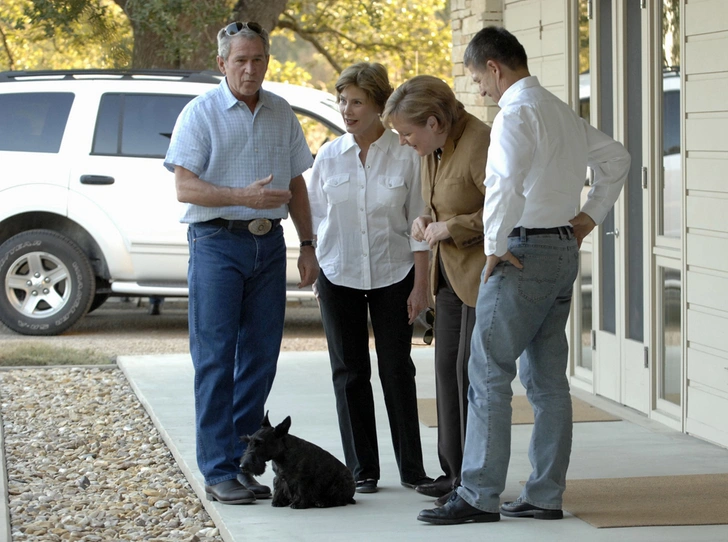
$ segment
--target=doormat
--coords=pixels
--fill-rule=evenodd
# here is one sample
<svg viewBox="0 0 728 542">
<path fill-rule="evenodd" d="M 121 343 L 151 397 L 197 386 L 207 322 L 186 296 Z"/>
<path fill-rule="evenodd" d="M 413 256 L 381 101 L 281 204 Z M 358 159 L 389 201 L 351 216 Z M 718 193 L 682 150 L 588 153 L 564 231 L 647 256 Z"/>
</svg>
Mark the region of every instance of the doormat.
<svg viewBox="0 0 728 542">
<path fill-rule="evenodd" d="M 619 421 L 622 419 L 612 415 L 582 400 L 572 396 L 573 419 L 574 423 L 585 422 L 615 421 Z M 530 424 L 534 423 L 533 410 L 525 395 L 513 395 L 512 406 L 513 411 L 512 420 L 512 425 Z M 436 403 L 434 398 L 418 399 L 418 409 L 420 422 L 429 427 L 437 427 L 437 420 Z"/>
<path fill-rule="evenodd" d="M 728 474 L 692 475 L 599 479 L 588 479 L 568 480 L 563 499 L 563 509 L 596 528 L 614 528 L 648 526 L 708 525 L 728 524 L 728 501 L 726 490 L 728 486 Z"/>
</svg>

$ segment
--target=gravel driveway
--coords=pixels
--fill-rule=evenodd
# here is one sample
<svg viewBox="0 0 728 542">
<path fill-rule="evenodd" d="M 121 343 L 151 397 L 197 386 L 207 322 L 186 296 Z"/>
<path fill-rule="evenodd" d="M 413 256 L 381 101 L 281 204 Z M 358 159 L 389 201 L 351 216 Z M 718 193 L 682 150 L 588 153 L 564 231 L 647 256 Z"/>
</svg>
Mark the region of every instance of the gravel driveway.
<svg viewBox="0 0 728 542">
<path fill-rule="evenodd" d="M 104 368 L 78 367 L 0 370 L 0 404 L 4 431 L 12 541 L 71 541 L 142 540 L 200 542 L 223 540 L 188 483 L 119 369 L 110 365 Z M 0 348 L 9 343 L 44 343 L 61 346 L 95 350 L 113 359 L 118 355 L 188 353 L 187 300 L 166 300 L 160 316 L 148 316 L 146 303 L 126 302 L 112 299 L 64 335 L 56 337 L 29 337 L 18 335 L 0 325 Z M 318 307 L 314 300 L 288 302 L 282 351 L 326 350 Z"/>
<path fill-rule="evenodd" d="M 139 307 L 136 299 L 126 302 L 112 298 L 100 308 L 85 317 L 67 333 L 54 337 L 30 337 L 17 334 L 0 324 L 0 344 L 6 341 L 26 343 L 41 342 L 53 345 L 96 350 L 109 356 L 178 353 L 189 353 L 186 299 L 169 299 L 165 301 L 160 317 L 147 315 L 148 301 L 145 297 Z M 288 301 L 282 350 L 326 350 L 318 307 L 314 299 Z"/>
<path fill-rule="evenodd" d="M 116 540 L 195 541 L 222 541 L 221 537 L 201 503 L 190 487 L 120 370 L 111 364 L 108 368 L 80 367 L 41 369 L 19 369 L 0 371 L 0 403 L 4 431 L 12 541 L 59 541 L 63 540 L 96 541 Z M 188 353 L 187 300 L 166 300 L 161 316 L 148 316 L 146 304 L 110 300 L 67 333 L 57 337 L 28 337 L 15 334 L 0 325 L 0 345 L 11 343 L 38 343 L 95 350 L 113 359 L 118 355 Z M 326 350 L 317 304 L 309 300 L 302 302 L 289 302 L 282 350 Z"/>
</svg>

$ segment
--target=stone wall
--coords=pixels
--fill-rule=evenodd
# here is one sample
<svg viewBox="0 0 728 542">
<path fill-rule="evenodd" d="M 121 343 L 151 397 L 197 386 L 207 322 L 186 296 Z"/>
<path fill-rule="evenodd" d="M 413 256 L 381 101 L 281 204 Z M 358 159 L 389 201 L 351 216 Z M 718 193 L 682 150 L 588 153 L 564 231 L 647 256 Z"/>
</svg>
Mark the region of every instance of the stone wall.
<svg viewBox="0 0 728 542">
<path fill-rule="evenodd" d="M 464 68 L 462 60 L 466 48 L 471 38 L 482 28 L 489 25 L 503 25 L 503 0 L 451 0 L 451 18 L 453 41 L 452 53 L 453 57 L 453 68 L 454 90 L 456 95 L 469 112 L 487 123 L 491 123 L 498 111 L 497 106 L 488 98 L 480 97 L 477 87 L 473 82 L 468 71 Z"/>
</svg>

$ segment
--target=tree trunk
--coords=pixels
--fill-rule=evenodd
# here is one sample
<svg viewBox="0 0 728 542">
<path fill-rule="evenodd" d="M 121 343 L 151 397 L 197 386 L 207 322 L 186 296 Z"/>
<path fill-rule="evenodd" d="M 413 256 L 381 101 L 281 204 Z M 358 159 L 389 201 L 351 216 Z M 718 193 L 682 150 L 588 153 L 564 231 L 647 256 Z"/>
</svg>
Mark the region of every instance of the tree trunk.
<svg viewBox="0 0 728 542">
<path fill-rule="evenodd" d="M 233 10 L 234 20 L 246 22 L 254 21 L 258 23 L 270 33 L 276 27 L 279 17 L 286 7 L 288 0 L 239 0 Z"/>
<path fill-rule="evenodd" d="M 217 31 L 231 21 L 256 21 L 269 31 L 275 28 L 278 18 L 285 8 L 288 0 L 239 0 L 231 13 L 225 6 L 229 4 L 224 0 L 208 0 L 194 4 L 198 9 L 193 13 L 183 13 L 176 17 L 173 28 L 164 28 L 163 24 L 168 24 L 168 19 L 160 19 L 154 24 L 146 13 L 140 13 L 141 8 L 135 9 L 139 2 L 125 0 L 114 0 L 122 8 L 129 19 L 133 30 L 134 40 L 132 59 L 132 67 L 139 69 L 189 69 L 193 70 L 212 69 L 216 70 Z M 219 18 L 216 14 L 226 13 Z"/>
</svg>

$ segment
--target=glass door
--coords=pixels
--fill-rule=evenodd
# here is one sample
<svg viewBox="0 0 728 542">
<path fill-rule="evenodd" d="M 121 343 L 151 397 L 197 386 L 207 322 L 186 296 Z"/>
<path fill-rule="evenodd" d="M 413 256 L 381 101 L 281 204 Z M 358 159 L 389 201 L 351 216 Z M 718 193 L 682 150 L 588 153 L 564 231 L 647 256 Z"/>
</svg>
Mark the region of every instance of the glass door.
<svg viewBox="0 0 728 542">
<path fill-rule="evenodd" d="M 581 346 L 575 356 L 575 376 L 583 378 L 590 369 L 595 393 L 644 412 L 649 410 L 649 372 L 645 347 L 645 331 L 646 271 L 649 267 L 649 259 L 645 254 L 645 221 L 647 200 L 644 196 L 642 166 L 643 129 L 642 12 L 639 2 L 619 2 L 615 0 L 586 0 L 580 3 L 580 67 L 583 62 L 585 42 L 589 44 L 589 76 L 580 75 L 580 111 L 599 129 L 624 143 L 633 158 L 626 184 L 618 202 L 582 249 L 577 331 Z M 587 40 L 583 39 L 583 9 L 592 11 Z"/>
</svg>

